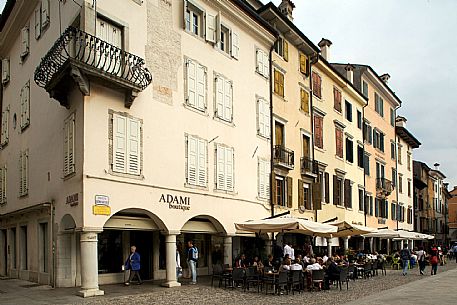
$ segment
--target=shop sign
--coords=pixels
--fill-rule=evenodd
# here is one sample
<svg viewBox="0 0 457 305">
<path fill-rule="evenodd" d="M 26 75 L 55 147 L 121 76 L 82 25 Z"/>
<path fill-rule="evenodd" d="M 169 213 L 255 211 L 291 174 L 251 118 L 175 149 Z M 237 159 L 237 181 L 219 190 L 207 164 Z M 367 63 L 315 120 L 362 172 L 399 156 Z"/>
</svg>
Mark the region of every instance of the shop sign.
<svg viewBox="0 0 457 305">
<path fill-rule="evenodd" d="M 109 197 L 105 195 L 95 195 L 95 205 L 102 205 L 109 206 Z"/>
<path fill-rule="evenodd" d="M 161 196 L 159 200 L 159 202 L 168 204 L 169 209 L 173 209 L 186 211 L 190 210 L 190 206 L 191 202 L 190 201 L 190 197 L 177 195 L 167 194 L 161 194 Z"/>
<path fill-rule="evenodd" d="M 66 197 L 66 204 L 71 206 L 74 207 L 72 206 L 77 206 L 79 204 L 78 193 L 77 193 L 70 195 Z"/>
<path fill-rule="evenodd" d="M 93 205 L 93 214 L 96 215 L 107 215 L 107 216 L 111 215 L 111 207 L 104 205 Z"/>
</svg>

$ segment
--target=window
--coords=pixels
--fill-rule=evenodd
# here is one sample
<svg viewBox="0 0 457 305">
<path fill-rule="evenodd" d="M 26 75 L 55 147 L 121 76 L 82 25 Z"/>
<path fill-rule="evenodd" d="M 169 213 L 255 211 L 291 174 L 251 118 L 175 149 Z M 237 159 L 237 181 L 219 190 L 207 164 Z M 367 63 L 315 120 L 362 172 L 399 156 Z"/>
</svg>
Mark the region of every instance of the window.
<svg viewBox="0 0 457 305">
<path fill-rule="evenodd" d="M 399 193 L 403 193 L 402 180 L 403 177 L 400 173 L 398 176 L 398 187 Z"/>
<path fill-rule="evenodd" d="M 379 96 L 378 93 L 375 93 L 375 111 L 382 117 L 384 116 L 383 101 L 382 97 Z"/>
<path fill-rule="evenodd" d="M 216 100 L 216 117 L 225 121 L 229 122 L 233 122 L 233 86 L 232 81 L 229 80 L 220 75 L 217 75 L 215 81 L 216 92 L 215 96 Z"/>
<path fill-rule="evenodd" d="M 314 114 L 314 137 L 315 135 L 314 142 L 316 143 L 314 143 L 316 147 L 323 149 L 323 117 L 317 114 Z"/>
<path fill-rule="evenodd" d="M 203 18 L 204 12 L 196 6 L 189 1 L 186 1 L 187 6 L 185 9 L 185 30 L 198 36 L 203 37 L 204 30 L 203 27 Z M 211 19 L 211 17 L 208 18 L 208 25 L 212 24 L 211 23 L 210 19 L 214 20 L 215 22 L 215 18 L 213 15 L 213 19 Z M 216 27 L 214 27 L 214 32 L 216 29 Z"/>
<path fill-rule="evenodd" d="M 353 163 L 354 159 L 353 154 L 353 141 L 348 136 L 346 139 L 346 161 Z"/>
<path fill-rule="evenodd" d="M 48 272 L 48 260 L 49 248 L 48 227 L 48 223 L 39 223 L 39 261 L 40 271 L 43 272 Z"/>
<path fill-rule="evenodd" d="M 292 186 L 291 183 L 285 183 L 290 181 L 293 178 L 289 177 L 275 176 L 275 194 L 274 201 L 275 199 L 275 204 L 281 206 L 289 206 L 289 204 L 291 208 L 292 201 L 288 202 L 289 193 L 291 193 Z"/>
<path fill-rule="evenodd" d="M 306 113 L 309 114 L 309 94 L 305 89 L 301 88 L 300 89 L 300 99 L 301 103 L 300 105 L 300 109 Z"/>
<path fill-rule="evenodd" d="M 222 25 L 220 27 L 220 36 L 221 34 L 219 45 L 220 50 L 223 51 L 228 54 L 230 53 L 230 30 L 226 27 Z"/>
<path fill-rule="evenodd" d="M 306 75 L 307 77 L 309 74 L 309 69 L 310 65 L 309 62 L 309 58 L 304 54 L 300 52 L 299 54 L 300 72 Z"/>
<path fill-rule="evenodd" d="M 379 163 L 381 162 L 376 162 L 376 177 L 377 179 L 384 178 L 385 178 L 385 168 L 384 164 Z"/>
<path fill-rule="evenodd" d="M 407 212 L 407 222 L 408 224 L 412 224 L 413 223 L 412 218 L 413 218 L 412 215 L 412 211 L 411 207 L 408 207 Z"/>
<path fill-rule="evenodd" d="M 340 91 L 335 87 L 333 88 L 334 102 L 334 109 L 341 113 L 342 111 L 342 96 L 341 91 Z"/>
<path fill-rule="evenodd" d="M 367 81 L 366 83 L 363 79 L 362 81 L 362 94 L 366 97 L 368 97 L 368 86 Z"/>
<path fill-rule="evenodd" d="M 203 187 L 207 187 L 207 141 L 203 139 L 189 135 L 187 137 L 187 172 L 186 181 L 188 185 Z"/>
<path fill-rule="evenodd" d="M 284 97 L 284 74 L 278 70 L 276 68 L 274 71 L 274 92 L 279 95 L 279 96 Z"/>
<path fill-rule="evenodd" d="M 322 202 L 327 203 L 331 202 L 330 201 L 329 191 L 329 174 L 325 172 L 320 172 L 319 175 L 319 180 L 321 183 L 322 201 Z"/>
<path fill-rule="evenodd" d="M 411 153 L 408 152 L 407 155 L 407 167 L 408 171 L 411 171 Z"/>
<path fill-rule="evenodd" d="M 274 141 L 275 145 L 284 146 L 284 130 L 285 132 L 284 126 L 281 122 L 275 121 L 274 125 L 275 127 Z"/>
<path fill-rule="evenodd" d="M 365 153 L 364 154 L 364 171 L 365 175 L 370 176 L 370 159 L 369 154 Z"/>
<path fill-rule="evenodd" d="M 383 152 L 384 152 L 384 134 L 380 131 L 376 129 L 373 129 L 373 147 L 378 149 Z"/>
<path fill-rule="evenodd" d="M 397 183 L 396 182 L 397 178 L 396 180 L 397 175 L 396 170 L 395 168 L 391 168 L 392 178 L 392 185 L 395 187 Z"/>
<path fill-rule="evenodd" d="M 349 209 L 352 209 L 352 183 L 349 179 L 345 179 L 344 182 L 344 206 Z"/>
<path fill-rule="evenodd" d="M 358 167 L 363 168 L 364 168 L 364 150 L 362 146 L 358 145 L 357 148 L 357 163 Z"/>
<path fill-rule="evenodd" d="M 396 216 L 397 207 L 395 203 L 393 201 L 391 204 L 391 219 L 393 220 L 397 220 L 397 214 Z"/>
<path fill-rule="evenodd" d="M 395 110 L 392 108 L 390 108 L 390 122 L 391 126 L 395 127 Z"/>
<path fill-rule="evenodd" d="M 360 129 L 362 129 L 362 114 L 358 109 L 357 111 L 357 127 Z"/>
<path fill-rule="evenodd" d="M 302 207 L 307 210 L 312 210 L 312 206 L 310 184 L 306 183 L 305 183 L 300 179 L 298 180 L 299 196 L 298 200 L 299 204 L 299 207 Z"/>
<path fill-rule="evenodd" d="M 9 139 L 9 122 L 10 106 L 8 105 L 2 113 L 1 132 L 0 138 L 0 142 L 1 146 L 5 146 L 8 143 Z"/>
<path fill-rule="evenodd" d="M 372 135 L 372 128 L 368 123 L 364 122 L 363 125 L 363 137 L 364 141 L 368 143 L 368 144 L 372 144 L 373 140 Z"/>
<path fill-rule="evenodd" d="M 97 252 L 100 258 L 111 258 L 109 259 L 98 259 L 98 274 L 112 273 L 116 273 L 120 271 L 120 266 L 115 262 L 123 260 L 123 242 L 126 242 L 125 236 L 123 240 L 123 231 L 119 230 L 114 230 L 110 229 L 99 233 L 97 237 L 98 241 L 97 245 L 98 247 Z M 127 235 L 129 241 L 131 236 L 130 231 Z"/>
<path fill-rule="evenodd" d="M 368 213 L 369 215 L 373 216 L 373 197 L 371 195 L 367 195 L 365 199 L 366 199 L 365 204 L 367 205 Z"/>
<path fill-rule="evenodd" d="M 20 178 L 19 183 L 19 195 L 20 197 L 28 195 L 28 188 L 29 180 L 28 182 L 29 177 L 28 172 L 28 152 L 26 149 L 25 151 L 21 151 L 19 157 L 19 174 Z"/>
<path fill-rule="evenodd" d="M 276 53 L 280 56 L 286 61 L 288 61 L 288 43 L 284 38 L 280 37 L 279 36 L 277 40 L 275 43 L 274 49 Z"/>
<path fill-rule="evenodd" d="M 21 52 L 20 54 L 21 60 L 24 60 L 27 56 L 29 53 L 30 46 L 29 37 L 29 28 L 30 27 L 26 26 L 25 27 L 21 29 Z"/>
<path fill-rule="evenodd" d="M 142 153 L 141 154 L 142 140 L 142 120 L 117 113 L 112 113 L 112 131 L 110 134 L 112 138 L 110 139 L 113 143 L 112 148 L 111 162 L 112 166 L 112 172 L 117 173 L 133 175 L 137 176 L 141 175 Z"/>
<path fill-rule="evenodd" d="M 221 190 L 228 191 L 230 192 L 234 190 L 234 153 L 233 148 L 222 146 L 224 145 L 217 145 L 216 148 L 216 189 Z"/>
<path fill-rule="evenodd" d="M 30 123 L 30 82 L 29 80 L 21 90 L 20 96 L 21 108 L 21 119 L 20 123 L 21 131 L 23 131 Z"/>
<path fill-rule="evenodd" d="M 5 204 L 7 201 L 7 169 L 5 164 L 4 166 L 0 168 L 0 204 Z"/>
<path fill-rule="evenodd" d="M 394 160 L 395 160 L 395 149 L 396 151 L 395 147 L 395 143 L 393 142 L 391 142 L 391 159 Z"/>
<path fill-rule="evenodd" d="M 411 197 L 411 180 L 408 179 L 407 184 L 408 197 Z"/>
<path fill-rule="evenodd" d="M 343 158 L 343 131 L 341 128 L 337 127 L 335 127 L 336 152 L 336 156 L 340 158 Z"/>
<path fill-rule="evenodd" d="M 186 105 L 201 111 L 206 111 L 207 105 L 206 101 L 207 91 L 207 68 L 203 66 L 197 62 L 187 58 L 185 65 L 186 65 L 186 92 L 185 97 L 186 101 Z"/>
<path fill-rule="evenodd" d="M 2 84 L 5 85 L 9 82 L 10 78 L 10 60 L 7 58 L 3 58 L 1 62 L 2 64 L 2 76 L 1 81 L 2 79 Z"/>
<path fill-rule="evenodd" d="M 260 98 L 257 101 L 257 125 L 258 135 L 259 135 L 266 138 L 270 138 L 270 110 L 269 103 L 266 99 Z"/>
<path fill-rule="evenodd" d="M 65 177 L 75 172 L 75 159 L 74 155 L 75 149 L 74 151 L 75 144 L 74 140 L 75 126 L 75 115 L 73 112 L 64 122 L 64 144 L 63 142 L 64 150 L 64 156 L 63 173 Z"/>
<path fill-rule="evenodd" d="M 265 199 L 269 199 L 270 197 L 270 164 L 269 160 L 261 159 L 259 157 L 258 164 L 258 193 L 259 197 Z"/>
<path fill-rule="evenodd" d="M 335 205 L 339 205 L 339 206 L 343 205 L 342 199 L 343 189 L 343 179 L 338 177 L 339 176 L 334 175 L 333 184 L 333 204 Z"/>
<path fill-rule="evenodd" d="M 258 49 L 256 51 L 256 71 L 263 76 L 268 78 L 269 76 L 269 58 L 267 53 L 262 50 Z"/>
<path fill-rule="evenodd" d="M 312 85 L 313 95 L 319 98 L 319 99 L 322 98 L 322 80 L 320 75 L 313 71 L 312 74 Z"/>
<path fill-rule="evenodd" d="M 348 121 L 352 122 L 352 104 L 350 103 L 346 100 L 345 101 L 345 116 Z"/>
<path fill-rule="evenodd" d="M 401 164 L 402 164 L 402 146 L 398 145 L 397 151 L 398 157 L 398 163 Z"/>
<path fill-rule="evenodd" d="M 39 7 L 35 9 L 35 39 L 39 39 L 42 34 L 49 24 L 50 23 L 50 19 L 49 0 L 41 0 L 41 3 Z"/>
<path fill-rule="evenodd" d="M 364 198 L 365 198 L 364 194 L 364 190 L 362 189 L 358 189 L 358 197 L 359 207 L 359 211 L 363 211 L 365 210 L 364 203 Z"/>
</svg>

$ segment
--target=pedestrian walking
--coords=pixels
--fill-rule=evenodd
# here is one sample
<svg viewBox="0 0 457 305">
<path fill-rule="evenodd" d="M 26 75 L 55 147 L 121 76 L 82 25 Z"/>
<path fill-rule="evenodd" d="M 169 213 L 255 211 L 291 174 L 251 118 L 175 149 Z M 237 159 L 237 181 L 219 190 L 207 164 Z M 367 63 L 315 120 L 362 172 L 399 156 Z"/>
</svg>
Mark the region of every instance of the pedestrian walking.
<svg viewBox="0 0 457 305">
<path fill-rule="evenodd" d="M 136 246 L 131 246 L 131 253 L 127 259 L 124 265 L 124 266 L 126 270 L 130 270 L 130 273 L 128 281 L 124 283 L 126 286 L 130 285 L 130 284 L 136 275 L 138 283 L 136 284 L 141 285 L 142 281 L 140 275 L 140 255 L 136 250 Z"/>
<path fill-rule="evenodd" d="M 198 254 L 198 250 L 196 246 L 194 245 L 192 240 L 191 240 L 189 241 L 188 242 L 188 254 L 187 261 L 191 278 L 191 280 L 190 284 L 196 284 L 197 282 L 197 268 Z"/>
<path fill-rule="evenodd" d="M 435 247 L 434 246 L 431 250 L 430 260 L 429 261 L 431 265 L 431 275 L 436 275 L 439 262 L 439 259 L 438 254 L 439 256 L 438 249 Z"/>
<path fill-rule="evenodd" d="M 403 267 L 403 271 L 402 273 L 405 277 L 406 275 L 408 270 L 409 264 L 411 257 L 411 252 L 408 248 L 408 246 L 406 243 L 404 247 L 400 252 L 400 257 L 402 261 Z"/>
<path fill-rule="evenodd" d="M 419 247 L 419 251 L 417 253 L 417 257 L 419 268 L 420 274 L 423 275 L 425 270 L 426 264 L 426 255 L 427 255 L 423 247 L 421 247 L 423 246 Z"/>
<path fill-rule="evenodd" d="M 182 268 L 180 263 L 181 259 L 180 252 L 181 247 L 178 245 L 176 249 L 176 279 L 180 279 L 178 278 L 182 277 Z"/>
<path fill-rule="evenodd" d="M 454 246 L 452 248 L 453 255 L 456 260 L 456 264 L 457 262 L 457 244 L 454 244 Z"/>
</svg>

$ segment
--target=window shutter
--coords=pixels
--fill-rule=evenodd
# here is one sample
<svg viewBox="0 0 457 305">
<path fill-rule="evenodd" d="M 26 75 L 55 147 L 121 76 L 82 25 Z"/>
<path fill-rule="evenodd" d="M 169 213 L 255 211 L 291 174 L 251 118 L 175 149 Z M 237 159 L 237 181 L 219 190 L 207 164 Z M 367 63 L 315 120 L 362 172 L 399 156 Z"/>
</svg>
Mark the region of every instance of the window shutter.
<svg viewBox="0 0 457 305">
<path fill-rule="evenodd" d="M 203 111 L 206 110 L 206 73 L 205 69 L 202 65 L 198 64 L 196 73 L 197 79 L 196 86 L 196 97 L 197 99 L 196 104 L 197 108 Z"/>
<path fill-rule="evenodd" d="M 217 77 L 216 80 L 216 108 L 217 116 L 220 118 L 224 118 L 224 90 L 225 82 L 221 77 Z"/>
<path fill-rule="evenodd" d="M 225 164 L 226 170 L 225 168 L 226 184 L 226 190 L 229 191 L 233 191 L 234 187 L 234 152 L 232 148 L 225 148 Z"/>
<path fill-rule="evenodd" d="M 233 58 L 238 59 L 239 57 L 239 48 L 240 50 L 239 41 L 239 35 L 236 33 L 232 31 L 231 34 L 231 54 Z"/>
<path fill-rule="evenodd" d="M 309 94 L 306 90 L 302 89 L 301 90 L 301 106 L 302 110 L 306 113 L 309 113 Z"/>
<path fill-rule="evenodd" d="M 304 204 L 304 189 L 303 180 L 299 179 L 298 180 L 298 207 L 304 206 L 306 208 Z"/>
<path fill-rule="evenodd" d="M 1 139 L 1 145 L 4 145 L 8 143 L 9 139 L 9 111 L 10 113 L 9 105 L 2 114 Z"/>
<path fill-rule="evenodd" d="M 193 61 L 188 59 L 187 64 L 187 103 L 191 106 L 195 107 L 197 98 L 196 97 L 197 78 L 196 63 Z"/>
<path fill-rule="evenodd" d="M 276 205 L 278 204 L 277 199 L 277 188 L 275 176 L 275 174 L 272 170 L 271 175 L 272 192 L 272 196 L 271 200 L 274 205 Z"/>
<path fill-rule="evenodd" d="M 20 123 L 21 129 L 22 129 L 29 125 L 30 119 L 29 111 L 30 107 L 30 101 L 29 103 L 30 95 L 30 82 L 26 82 L 28 83 L 22 88 L 20 100 L 21 100 L 21 125 Z"/>
<path fill-rule="evenodd" d="M 317 182 L 313 183 L 312 186 L 313 206 L 314 210 L 321 210 L 322 208 L 322 180 L 321 182 L 318 178 Z"/>
<path fill-rule="evenodd" d="M 224 82 L 224 114 L 223 118 L 227 121 L 231 122 L 233 113 L 232 108 L 232 97 L 233 91 L 232 84 L 230 81 L 226 80 Z"/>
<path fill-rule="evenodd" d="M 264 75 L 264 65 L 263 61 L 264 57 L 263 51 L 259 50 L 256 50 L 256 68 L 257 72 L 263 75 Z"/>
<path fill-rule="evenodd" d="M 293 181 L 292 177 L 286 177 L 287 189 L 287 204 L 288 208 L 292 208 L 293 204 L 293 185 L 292 186 Z"/>
<path fill-rule="evenodd" d="M 265 113 L 264 104 L 265 106 L 263 99 L 258 99 L 257 103 L 258 107 L 258 114 L 257 112 L 258 120 L 258 131 L 259 135 L 265 136 L 266 135 L 265 124 Z"/>
<path fill-rule="evenodd" d="M 266 186 L 265 175 L 266 177 L 264 162 L 263 160 L 259 159 L 258 162 L 258 193 L 259 197 L 264 198 L 265 196 L 265 184 Z"/>
<path fill-rule="evenodd" d="M 330 198 L 329 193 L 330 192 L 329 187 L 329 173 L 325 172 L 325 202 L 328 203 L 330 202 Z"/>
<path fill-rule="evenodd" d="M 35 38 L 38 39 L 40 38 L 41 34 L 41 15 L 40 8 L 37 8 L 35 11 Z"/>
<path fill-rule="evenodd" d="M 4 166 L 1 171 L 1 183 L 0 187 L 2 191 L 1 201 L 2 203 L 6 203 L 7 201 L 7 170 L 6 166 Z"/>
<path fill-rule="evenodd" d="M 63 157 L 64 162 L 63 167 L 63 171 L 64 177 L 68 175 L 70 173 L 69 166 L 69 120 L 66 120 L 64 123 L 64 141 L 63 145 L 64 151 L 64 159 Z"/>
<path fill-rule="evenodd" d="M 68 132 L 68 168 L 69 172 L 67 173 L 71 173 L 75 172 L 75 168 L 74 149 L 74 143 L 75 123 L 75 117 L 73 113 L 69 121 Z"/>
<path fill-rule="evenodd" d="M 216 150 L 216 170 L 217 174 L 216 181 L 216 188 L 221 190 L 225 189 L 226 176 L 225 171 L 225 163 L 226 165 L 225 158 L 225 150 L 223 146 L 217 145 Z"/>
<path fill-rule="evenodd" d="M 270 118 L 270 105 L 268 101 L 267 100 L 263 100 L 264 107 L 264 112 L 265 120 L 264 118 L 265 126 L 265 136 L 268 138 L 270 138 L 271 129 Z"/>
<path fill-rule="evenodd" d="M 1 204 L 5 203 L 4 197 L 5 199 L 4 192 L 5 194 L 4 181 L 4 168 L 0 168 L 0 202 Z"/>
<path fill-rule="evenodd" d="M 304 74 L 306 74 L 307 70 L 307 60 L 306 56 L 302 53 L 299 54 L 300 68 L 300 72 Z"/>
<path fill-rule="evenodd" d="M 140 175 L 140 135 L 141 129 L 139 120 L 135 119 L 128 118 L 128 159 L 128 163 L 127 174 Z"/>
<path fill-rule="evenodd" d="M 24 192 L 23 191 L 23 160 L 23 154 L 21 150 L 20 152 L 18 166 L 20 182 L 19 180 L 19 196 L 22 196 Z"/>
<path fill-rule="evenodd" d="M 25 57 L 29 52 L 29 29 L 27 25 L 26 27 L 22 28 L 21 33 L 21 57 Z"/>
<path fill-rule="evenodd" d="M 284 38 L 283 40 L 283 57 L 285 61 L 288 61 L 289 58 L 288 53 L 288 43 Z"/>
<path fill-rule="evenodd" d="M 376 197 L 375 199 L 375 216 L 378 217 L 379 215 L 379 201 Z"/>
<path fill-rule="evenodd" d="M 127 118 L 123 116 L 117 114 L 113 114 L 113 172 L 126 173 L 127 171 Z"/>
<path fill-rule="evenodd" d="M 335 174 L 333 177 L 333 204 L 336 205 L 338 204 L 338 199 L 339 195 L 337 193 L 337 177 Z"/>
<path fill-rule="evenodd" d="M 187 140 L 187 183 L 193 185 L 197 185 L 197 173 L 198 145 L 198 141 L 196 138 L 189 136 Z"/>
<path fill-rule="evenodd" d="M 270 70 L 269 65 L 269 55 L 267 53 L 263 52 L 262 51 L 263 55 L 263 61 L 264 69 L 263 67 L 264 75 L 265 77 L 269 77 Z"/>
<path fill-rule="evenodd" d="M 10 69 L 9 60 L 8 58 L 4 58 L 3 60 L 2 58 L 2 83 L 5 84 L 10 80 Z"/>
<path fill-rule="evenodd" d="M 344 194 L 345 202 L 344 204 L 346 208 L 352 208 L 352 197 L 351 182 L 349 179 L 345 179 L 344 184 Z"/>
<path fill-rule="evenodd" d="M 206 186 L 207 180 L 207 145 L 206 141 L 202 139 L 198 139 L 198 185 L 204 187 Z"/>
<path fill-rule="evenodd" d="M 49 0 L 42 0 L 41 3 L 41 26 L 42 28 L 46 27 L 49 23 L 50 18 L 49 5 Z"/>
<path fill-rule="evenodd" d="M 206 13 L 206 27 L 205 32 L 206 40 L 211 42 L 214 43 L 216 42 L 216 16 Z"/>
</svg>

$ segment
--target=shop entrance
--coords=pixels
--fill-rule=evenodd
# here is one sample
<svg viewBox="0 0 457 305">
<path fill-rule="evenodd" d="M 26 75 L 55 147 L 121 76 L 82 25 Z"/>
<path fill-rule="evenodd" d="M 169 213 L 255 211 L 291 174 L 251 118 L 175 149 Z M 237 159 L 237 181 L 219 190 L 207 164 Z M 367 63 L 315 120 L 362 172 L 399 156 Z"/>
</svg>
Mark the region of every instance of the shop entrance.
<svg viewBox="0 0 457 305">
<path fill-rule="evenodd" d="M 6 234 L 6 230 L 0 230 L 0 243 L 1 241 L 0 248 L 1 251 L 0 256 L 0 275 L 6 276 L 7 268 L 7 245 Z"/>
<path fill-rule="evenodd" d="M 157 247 L 160 245 L 153 245 L 153 231 L 130 231 L 130 245 L 135 245 L 137 249 L 136 251 L 140 254 L 141 258 L 141 266 L 140 275 L 143 280 L 148 280 L 153 279 L 153 246 Z"/>
</svg>

